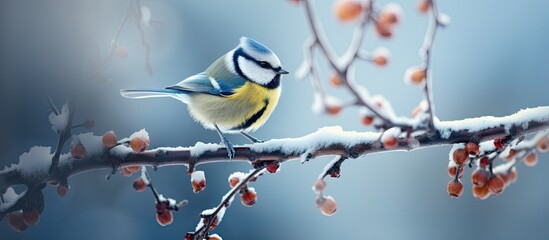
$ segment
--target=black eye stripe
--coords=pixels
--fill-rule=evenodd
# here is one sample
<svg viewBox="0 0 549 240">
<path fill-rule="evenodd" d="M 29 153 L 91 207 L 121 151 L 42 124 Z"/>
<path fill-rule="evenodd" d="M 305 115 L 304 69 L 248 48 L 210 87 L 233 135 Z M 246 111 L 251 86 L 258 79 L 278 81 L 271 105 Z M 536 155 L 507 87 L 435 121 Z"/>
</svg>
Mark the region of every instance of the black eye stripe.
<svg viewBox="0 0 549 240">
<path fill-rule="evenodd" d="M 281 68 L 282 67 L 273 68 L 271 64 L 265 61 L 259 61 L 255 59 L 246 53 L 244 52 L 242 48 L 238 48 L 235 53 L 234 58 L 233 56 L 233 60 L 237 65 L 237 61 L 236 61 L 238 56 L 241 56 L 246 59 L 254 62 L 259 66 L 266 69 L 270 69 L 276 71 L 280 70 Z M 263 63 L 263 67 L 262 65 Z"/>
</svg>

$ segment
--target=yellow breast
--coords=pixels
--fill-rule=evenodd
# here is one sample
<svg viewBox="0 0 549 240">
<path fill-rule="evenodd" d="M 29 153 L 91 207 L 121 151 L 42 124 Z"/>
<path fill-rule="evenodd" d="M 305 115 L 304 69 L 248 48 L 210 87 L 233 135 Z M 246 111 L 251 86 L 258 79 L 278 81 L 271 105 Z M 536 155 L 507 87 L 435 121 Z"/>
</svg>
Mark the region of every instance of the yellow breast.
<svg viewBox="0 0 549 240">
<path fill-rule="evenodd" d="M 240 88 L 235 90 L 235 93 L 227 97 L 223 97 L 206 94 L 197 94 L 192 96 L 188 106 L 192 116 L 207 128 L 213 129 L 215 123 L 225 132 L 255 131 L 265 123 L 277 105 L 281 92 L 280 88 L 272 89 L 268 89 L 260 85 L 251 82 L 247 82 Z"/>
</svg>

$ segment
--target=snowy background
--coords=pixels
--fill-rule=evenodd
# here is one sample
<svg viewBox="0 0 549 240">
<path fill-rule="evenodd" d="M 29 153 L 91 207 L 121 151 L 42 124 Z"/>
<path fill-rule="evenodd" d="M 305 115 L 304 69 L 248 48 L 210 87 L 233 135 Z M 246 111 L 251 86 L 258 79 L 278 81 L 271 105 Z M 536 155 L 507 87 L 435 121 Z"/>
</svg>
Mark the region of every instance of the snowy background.
<svg viewBox="0 0 549 240">
<path fill-rule="evenodd" d="M 89 64 L 97 59 L 96 45 L 105 53 L 126 9 L 126 1 L 76 1 L 48 0 L 44 1 L 0 1 L 0 107 L 3 115 L 0 126 L 0 166 L 16 163 L 19 155 L 35 145 L 54 146 L 57 140 L 49 125 L 45 92 L 50 92 L 59 105 L 70 92 L 79 95 L 77 119 L 95 118 L 97 135 L 113 129 L 122 137 L 144 128 L 150 133 L 151 146 L 189 146 L 198 141 L 218 143 L 218 136 L 193 122 L 183 106 L 175 100 L 163 99 L 132 101 L 119 96 L 119 88 L 167 86 L 204 69 L 219 56 L 236 46 L 239 37 L 245 35 L 264 43 L 277 53 L 286 69 L 295 72 L 302 59 L 302 43 L 310 34 L 303 9 L 281 0 L 258 1 L 252 0 L 230 1 L 213 0 L 191 1 L 142 1 L 151 9 L 152 18 L 163 22 L 144 29 L 151 44 L 151 61 L 155 75 L 148 76 L 143 63 L 143 50 L 134 24 L 130 21 L 122 31 L 119 44 L 129 49 L 128 59 L 113 61 L 107 80 L 89 80 Z M 344 162 L 341 179 L 329 180 L 326 193 L 337 199 L 339 209 L 333 217 L 324 217 L 316 207 L 311 186 L 328 159 L 323 158 L 301 165 L 297 162 L 283 165 L 279 173 L 261 178 L 254 186 L 258 193 L 258 203 L 251 209 L 236 202 L 227 212 L 217 232 L 226 239 L 510 239 L 518 238 L 545 239 L 549 236 L 549 189 L 546 184 L 549 155 L 542 155 L 536 168 L 519 167 L 519 181 L 507 188 L 501 196 L 479 201 L 472 197 L 467 171 L 465 181 L 465 194 L 458 200 L 446 196 L 448 146 L 403 153 L 387 153 Z M 451 26 L 438 33 L 433 52 L 433 87 L 436 112 L 442 121 L 485 115 L 508 115 L 522 108 L 549 104 L 549 49 L 546 44 L 549 34 L 549 0 L 518 1 L 461 1 L 439 1 L 440 9 L 452 17 Z M 71 189 L 65 198 L 58 197 L 53 187 L 46 190 L 46 208 L 39 224 L 20 234 L 10 231 L 5 221 L 0 224 L 0 239 L 182 239 L 186 231 L 194 230 L 200 211 L 215 206 L 228 189 L 227 176 L 234 171 L 248 171 L 249 164 L 236 163 L 200 166 L 206 173 L 208 184 L 206 190 L 197 195 L 193 194 L 185 168 L 180 166 L 163 168 L 151 174 L 156 185 L 163 194 L 178 199 L 189 199 L 190 204 L 177 213 L 173 225 L 163 228 L 156 223 L 153 199 L 149 192 L 136 193 L 131 186 L 133 179 L 116 175 L 108 182 L 104 177 L 108 171 L 89 172 L 70 179 Z M 377 68 L 365 63 L 358 64 L 357 79 L 374 94 L 380 93 L 390 100 L 397 113 L 406 115 L 422 98 L 422 92 L 415 87 L 403 84 L 402 77 L 406 68 L 421 63 L 417 51 L 422 42 L 428 19 L 416 11 L 416 1 L 400 1 L 406 15 L 391 41 L 379 40 L 369 27 L 364 48 L 389 47 L 393 57 L 386 68 Z M 340 125 L 347 130 L 369 130 L 362 126 L 356 109 L 348 109 L 336 117 L 312 115 L 311 108 L 313 93 L 307 80 L 296 80 L 294 75 L 283 78 L 283 92 L 279 106 L 265 126 L 254 135 L 261 139 L 301 136 L 327 125 Z M 315 4 L 328 36 L 336 51 L 343 52 L 350 39 L 353 27 L 335 20 L 331 1 L 317 0 Z M 234 144 L 248 143 L 241 136 L 230 136 Z M 346 92 L 332 89 L 333 94 L 345 99 Z M 330 72 L 324 71 L 326 82 Z"/>
</svg>

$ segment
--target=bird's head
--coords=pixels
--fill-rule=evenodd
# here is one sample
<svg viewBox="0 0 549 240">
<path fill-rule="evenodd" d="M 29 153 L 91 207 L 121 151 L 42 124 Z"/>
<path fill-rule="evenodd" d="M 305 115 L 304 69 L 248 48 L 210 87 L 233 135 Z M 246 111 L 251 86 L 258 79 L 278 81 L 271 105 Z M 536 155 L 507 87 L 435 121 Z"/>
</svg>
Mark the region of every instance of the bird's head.
<svg viewBox="0 0 549 240">
<path fill-rule="evenodd" d="M 261 85 L 274 88 L 279 86 L 280 76 L 283 74 L 288 74 L 288 72 L 282 68 L 280 61 L 276 54 L 262 44 L 252 39 L 245 37 L 241 37 L 239 46 L 233 51 L 232 59 L 231 60 L 236 72 L 243 77 Z"/>
</svg>

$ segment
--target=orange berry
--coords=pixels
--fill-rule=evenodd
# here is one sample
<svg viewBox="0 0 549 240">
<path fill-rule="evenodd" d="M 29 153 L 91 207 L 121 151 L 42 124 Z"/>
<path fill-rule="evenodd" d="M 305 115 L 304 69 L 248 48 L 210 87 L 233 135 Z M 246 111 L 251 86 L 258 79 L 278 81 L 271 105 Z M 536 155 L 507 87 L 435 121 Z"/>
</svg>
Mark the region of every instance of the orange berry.
<svg viewBox="0 0 549 240">
<path fill-rule="evenodd" d="M 516 181 L 518 177 L 518 175 L 516 167 L 513 167 L 509 172 L 508 174 L 510 179 L 511 184 L 512 183 L 516 182 Z"/>
<path fill-rule="evenodd" d="M 142 137 L 136 137 L 132 139 L 131 140 L 130 145 L 133 151 L 139 153 L 137 152 L 142 152 L 146 150 L 149 144 L 149 140 Z"/>
<path fill-rule="evenodd" d="M 336 15 L 340 21 L 346 22 L 354 20 L 361 14 L 363 10 L 363 6 L 362 5 L 359 1 L 351 0 L 339 0 L 341 1 L 337 1 L 335 6 L 336 14 Z"/>
<path fill-rule="evenodd" d="M 460 166 L 464 165 L 467 160 L 468 160 L 469 154 L 463 149 L 455 149 L 453 153 L 453 159 L 456 164 Z"/>
<path fill-rule="evenodd" d="M 31 210 L 24 210 L 22 214 L 23 219 L 25 224 L 28 226 L 34 225 L 38 223 L 40 219 L 40 213 L 38 210 L 34 209 L 29 209 Z"/>
<path fill-rule="evenodd" d="M 384 148 L 389 149 L 393 149 L 397 147 L 398 143 L 397 139 L 394 137 L 387 137 L 384 141 L 383 143 L 384 147 Z"/>
<path fill-rule="evenodd" d="M 217 234 L 212 234 L 214 235 L 210 235 L 208 238 L 208 240 L 222 240 L 222 238 Z M 299 3 L 299 0 L 298 1 Z"/>
<path fill-rule="evenodd" d="M 59 196 L 64 197 L 68 191 L 69 187 L 62 184 L 61 184 L 57 186 L 57 192 Z"/>
<path fill-rule="evenodd" d="M 206 181 L 203 179 L 199 181 L 192 181 L 191 183 L 193 190 L 194 193 L 198 193 L 203 190 L 205 189 L 206 185 Z"/>
<path fill-rule="evenodd" d="M 75 159 L 83 159 L 86 154 L 86 150 L 83 144 L 79 142 L 71 146 L 71 151 L 70 149 L 71 156 Z"/>
<path fill-rule="evenodd" d="M 503 192 L 505 187 L 505 183 L 503 179 L 499 176 L 497 175 L 493 175 L 488 181 L 486 186 L 487 186 L 490 191 L 494 196 L 499 194 Z"/>
<path fill-rule="evenodd" d="M 147 186 L 147 185 L 143 179 L 141 178 L 137 178 L 133 183 L 133 187 L 137 192 L 141 192 L 145 190 Z"/>
<path fill-rule="evenodd" d="M 367 115 L 365 116 L 363 116 L 362 119 L 362 123 L 367 126 L 371 125 L 373 123 L 374 117 L 375 116 Z"/>
<path fill-rule="evenodd" d="M 422 13 L 426 13 L 429 10 L 430 6 L 430 2 L 427 0 L 420 0 L 418 4 L 418 11 Z"/>
<path fill-rule="evenodd" d="M 330 78 L 330 82 L 332 86 L 337 87 L 341 86 L 342 82 L 341 78 L 339 76 L 337 73 L 333 73 Z"/>
<path fill-rule="evenodd" d="M 422 70 L 418 70 L 413 72 L 411 76 L 411 78 L 412 82 L 418 85 L 422 83 L 425 78 L 426 73 L 424 69 Z"/>
<path fill-rule="evenodd" d="M 402 10 L 401 6 L 395 3 L 389 3 L 381 10 L 378 21 L 379 22 L 386 24 L 394 25 L 401 21 L 400 20 L 400 19 L 402 15 Z"/>
<path fill-rule="evenodd" d="M 510 160 L 516 155 L 517 151 L 514 149 L 510 149 L 507 156 L 504 157 L 504 159 L 506 162 Z"/>
<path fill-rule="evenodd" d="M 117 143 L 117 138 L 114 132 L 115 131 L 109 131 L 105 133 L 104 134 L 102 137 L 102 141 L 105 146 L 109 148 L 110 148 L 114 147 Z"/>
<path fill-rule="evenodd" d="M 478 186 L 481 187 L 485 186 L 487 184 L 488 180 L 489 174 L 486 170 L 481 168 L 477 168 L 476 171 L 475 169 L 471 175 L 471 180 L 473 184 Z"/>
<path fill-rule="evenodd" d="M 507 186 L 511 184 L 511 180 L 509 175 L 505 173 L 501 172 L 495 174 L 498 176 L 504 181 L 506 187 Z"/>
<path fill-rule="evenodd" d="M 463 184 L 458 180 L 453 179 L 449 181 L 447 187 L 447 191 L 450 196 L 454 198 L 459 198 L 463 191 Z"/>
<path fill-rule="evenodd" d="M 320 196 L 316 201 L 317 206 L 320 208 L 321 213 L 327 216 L 331 216 L 332 215 L 336 212 L 337 208 L 337 204 L 334 198 L 330 196 Z"/>
<path fill-rule="evenodd" d="M 28 226 L 29 225 L 25 224 L 21 211 L 16 211 L 9 214 L 8 215 L 8 223 L 12 230 L 16 232 L 21 232 L 25 231 L 28 227 Z"/>
<path fill-rule="evenodd" d="M 539 152 L 540 151 L 541 153 L 545 153 L 549 152 L 549 136 L 545 136 L 537 141 L 536 146 Z"/>
<path fill-rule="evenodd" d="M 297 5 L 301 3 L 301 0 L 289 0 L 290 3 Z"/>
<path fill-rule="evenodd" d="M 326 185 L 326 182 L 321 178 L 319 178 L 315 183 L 313 186 L 313 191 L 317 192 L 321 192 L 325 189 Z"/>
<path fill-rule="evenodd" d="M 384 66 L 386 65 L 388 61 L 386 57 L 382 56 L 376 56 L 373 58 L 373 62 L 378 66 Z"/>
<path fill-rule="evenodd" d="M 137 172 L 141 170 L 141 166 L 137 165 L 133 165 L 135 166 L 127 166 L 126 168 L 133 173 Z"/>
<path fill-rule="evenodd" d="M 380 37 L 385 38 L 391 38 L 393 34 L 393 30 L 391 25 L 379 22 L 378 21 L 375 25 L 376 32 Z"/>
<path fill-rule="evenodd" d="M 121 170 L 121 171 L 123 175 L 123 176 L 128 177 L 129 177 L 134 173 L 131 171 L 126 167 L 122 167 Z"/>
<path fill-rule="evenodd" d="M 128 55 L 128 49 L 126 47 L 120 46 L 118 47 L 116 47 L 115 50 L 114 55 L 119 58 L 123 58 L 122 59 L 127 57 Z"/>
<path fill-rule="evenodd" d="M 473 142 L 470 142 L 466 144 L 464 149 L 469 155 L 473 155 L 474 156 L 478 155 L 480 149 L 478 145 L 479 144 L 477 144 Z"/>
<path fill-rule="evenodd" d="M 173 215 L 171 211 L 167 210 L 164 210 L 156 213 L 156 219 L 159 224 L 159 225 L 164 226 L 170 225 L 173 221 Z"/>
<path fill-rule="evenodd" d="M 474 197 L 480 200 L 484 200 L 488 198 L 490 195 L 491 194 L 487 186 L 480 187 L 480 186 L 473 185 L 472 188 L 472 192 Z"/>
<path fill-rule="evenodd" d="M 454 165 L 448 167 L 448 173 L 450 177 L 455 178 L 457 171 L 458 166 Z M 459 176 L 459 178 L 462 178 L 464 173 L 464 172 L 465 171 L 461 170 Z"/>
<path fill-rule="evenodd" d="M 206 186 L 206 182 L 205 173 L 202 171 L 195 171 L 191 173 L 191 183 L 193 190 L 194 193 L 198 193 L 203 190 L 204 190 Z"/>
<path fill-rule="evenodd" d="M 248 188 L 241 193 L 240 198 L 241 196 L 241 201 L 244 206 L 250 207 L 254 205 L 256 203 L 257 199 L 257 195 L 254 189 L 252 188 Z"/>
<path fill-rule="evenodd" d="M 229 184 L 231 188 L 233 188 L 239 183 L 240 179 L 236 177 L 233 177 L 229 179 Z"/>
<path fill-rule="evenodd" d="M 334 106 L 327 106 L 326 110 L 329 114 L 333 115 L 337 115 L 341 110 L 342 109 L 341 106 L 337 105 L 332 105 Z"/>
<path fill-rule="evenodd" d="M 536 153 L 537 152 L 531 152 L 524 160 L 524 164 L 527 166 L 532 167 L 537 165 L 538 161 L 538 157 Z"/>
</svg>

